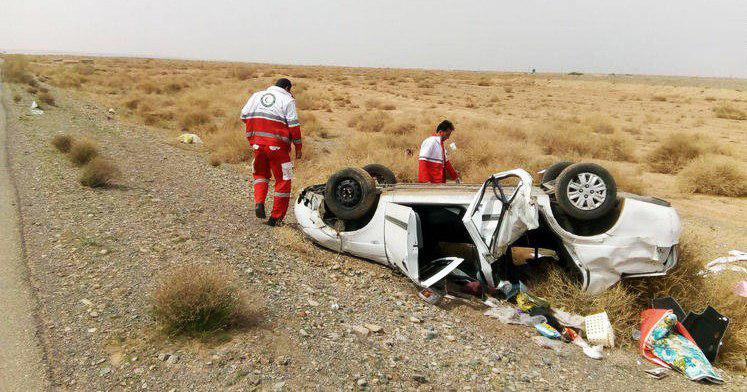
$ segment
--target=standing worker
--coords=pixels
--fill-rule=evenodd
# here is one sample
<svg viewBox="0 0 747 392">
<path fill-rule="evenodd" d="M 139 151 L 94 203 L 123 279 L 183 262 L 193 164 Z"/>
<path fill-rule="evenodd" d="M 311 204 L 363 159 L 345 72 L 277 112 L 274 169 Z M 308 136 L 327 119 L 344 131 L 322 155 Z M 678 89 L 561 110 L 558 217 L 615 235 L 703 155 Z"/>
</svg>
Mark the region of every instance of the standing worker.
<svg viewBox="0 0 747 392">
<path fill-rule="evenodd" d="M 418 182 L 425 183 L 445 183 L 447 174 L 452 179 L 458 182 L 461 182 L 459 174 L 453 167 L 449 160 L 443 143 L 448 140 L 454 130 L 454 126 L 449 120 L 444 120 L 438 125 L 434 134 L 424 140 L 421 145 L 419 157 Z"/>
<path fill-rule="evenodd" d="M 290 157 L 291 143 L 295 148 L 295 158 L 302 159 L 302 147 L 301 132 L 294 98 L 291 94 L 292 83 L 287 78 L 281 78 L 272 86 L 251 96 L 241 111 L 241 119 L 246 123 L 246 136 L 253 149 L 253 184 L 256 217 L 263 219 L 266 217 L 264 204 L 268 193 L 268 182 L 271 176 L 275 179 L 273 207 L 267 225 L 276 226 L 283 220 L 289 205 L 293 167 Z"/>
</svg>

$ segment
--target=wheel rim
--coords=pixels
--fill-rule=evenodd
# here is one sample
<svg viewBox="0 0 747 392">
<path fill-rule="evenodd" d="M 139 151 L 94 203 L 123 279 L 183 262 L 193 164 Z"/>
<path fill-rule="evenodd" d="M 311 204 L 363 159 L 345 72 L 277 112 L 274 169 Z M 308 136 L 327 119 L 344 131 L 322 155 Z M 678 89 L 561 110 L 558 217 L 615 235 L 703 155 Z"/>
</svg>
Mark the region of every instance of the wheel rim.
<svg viewBox="0 0 747 392">
<path fill-rule="evenodd" d="M 354 180 L 350 179 L 345 179 L 339 183 L 336 189 L 336 193 L 337 199 L 342 204 L 347 207 L 354 207 L 361 201 L 362 197 L 362 190 L 358 183 Z"/>
<path fill-rule="evenodd" d="M 567 195 L 570 202 L 576 207 L 582 210 L 593 210 L 600 207 L 605 201 L 607 193 L 607 187 L 603 179 L 594 173 L 582 172 L 570 181 L 567 188 Z"/>
</svg>

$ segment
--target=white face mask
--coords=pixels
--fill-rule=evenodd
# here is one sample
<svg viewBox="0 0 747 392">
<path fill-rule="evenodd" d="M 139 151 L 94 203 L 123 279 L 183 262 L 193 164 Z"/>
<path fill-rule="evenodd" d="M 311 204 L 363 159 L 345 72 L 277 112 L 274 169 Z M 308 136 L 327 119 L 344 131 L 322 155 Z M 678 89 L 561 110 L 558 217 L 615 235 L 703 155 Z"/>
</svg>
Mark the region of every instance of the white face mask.
<svg viewBox="0 0 747 392">
<path fill-rule="evenodd" d="M 456 146 L 455 142 L 451 142 L 449 145 L 449 147 L 452 151 L 456 151 L 457 150 L 457 146 Z"/>
</svg>

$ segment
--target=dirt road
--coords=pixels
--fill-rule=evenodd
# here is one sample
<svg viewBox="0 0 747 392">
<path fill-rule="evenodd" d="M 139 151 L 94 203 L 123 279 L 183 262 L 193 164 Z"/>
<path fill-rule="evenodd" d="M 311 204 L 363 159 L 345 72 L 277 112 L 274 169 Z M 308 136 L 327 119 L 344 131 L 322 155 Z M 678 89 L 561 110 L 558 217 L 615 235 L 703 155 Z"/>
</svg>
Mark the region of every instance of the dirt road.
<svg viewBox="0 0 747 392">
<path fill-rule="evenodd" d="M 46 389 L 47 385 L 43 351 L 40 347 L 37 337 L 37 327 L 34 315 L 35 309 L 35 300 L 28 283 L 27 272 L 23 257 L 16 193 L 9 168 L 7 151 L 6 116 L 1 99 L 0 102 L 0 284 L 0 391 L 36 391 Z M 2 84 L 0 84 L 0 98 L 2 95 Z"/>
</svg>

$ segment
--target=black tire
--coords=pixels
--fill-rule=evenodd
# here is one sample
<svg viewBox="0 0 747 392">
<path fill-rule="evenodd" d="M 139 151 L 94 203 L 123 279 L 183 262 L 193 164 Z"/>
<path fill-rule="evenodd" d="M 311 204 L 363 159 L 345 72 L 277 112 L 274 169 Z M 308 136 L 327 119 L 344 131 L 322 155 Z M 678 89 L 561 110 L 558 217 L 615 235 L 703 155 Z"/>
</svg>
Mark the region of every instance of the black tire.
<svg viewBox="0 0 747 392">
<path fill-rule="evenodd" d="M 376 182 L 381 185 L 390 184 L 396 184 L 397 180 L 394 172 L 387 167 L 381 164 L 369 164 L 363 167 L 366 172 L 373 177 Z"/>
<path fill-rule="evenodd" d="M 562 161 L 554 164 L 547 168 L 543 174 L 541 181 L 542 184 L 555 180 L 564 169 L 573 164 L 573 162 L 567 161 Z"/>
<path fill-rule="evenodd" d="M 617 188 L 614 179 L 610 173 L 600 165 L 589 163 L 576 163 L 565 168 L 557 178 L 555 190 L 555 197 L 560 207 L 568 216 L 585 221 L 597 219 L 609 213 L 614 207 L 617 201 Z"/>
<path fill-rule="evenodd" d="M 337 218 L 345 220 L 353 220 L 358 219 L 366 215 L 374 206 L 376 202 L 378 194 L 375 180 L 364 169 L 351 167 L 340 170 L 328 178 L 325 189 L 325 202 L 328 210 L 334 214 Z"/>
</svg>

